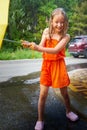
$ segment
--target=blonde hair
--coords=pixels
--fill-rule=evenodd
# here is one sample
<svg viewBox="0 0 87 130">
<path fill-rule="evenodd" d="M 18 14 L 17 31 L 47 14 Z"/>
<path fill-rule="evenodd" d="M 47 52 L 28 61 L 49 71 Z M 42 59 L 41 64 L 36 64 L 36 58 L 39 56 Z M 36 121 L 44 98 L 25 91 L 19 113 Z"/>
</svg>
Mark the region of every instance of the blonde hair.
<svg viewBox="0 0 87 130">
<path fill-rule="evenodd" d="M 64 18 L 65 22 L 64 23 L 64 28 L 62 32 L 61 33 L 62 37 L 65 33 L 66 34 L 68 27 L 68 19 L 66 14 L 63 8 L 56 8 L 52 13 L 50 17 L 49 24 L 49 37 L 51 38 L 53 34 L 53 29 L 52 24 L 51 24 L 53 19 L 55 15 L 62 14 Z"/>
</svg>

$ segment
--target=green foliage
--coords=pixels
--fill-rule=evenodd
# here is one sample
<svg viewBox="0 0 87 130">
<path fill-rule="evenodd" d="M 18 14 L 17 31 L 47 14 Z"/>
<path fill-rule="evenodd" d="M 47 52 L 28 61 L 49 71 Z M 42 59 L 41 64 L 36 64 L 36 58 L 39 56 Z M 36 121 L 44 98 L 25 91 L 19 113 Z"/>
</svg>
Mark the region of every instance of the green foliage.
<svg viewBox="0 0 87 130">
<path fill-rule="evenodd" d="M 38 52 L 27 49 L 18 49 L 14 51 L 11 49 L 3 49 L 1 50 L 0 51 L 0 60 L 10 60 L 23 59 L 28 59 L 41 58 L 42 54 Z"/>
<path fill-rule="evenodd" d="M 68 49 L 66 49 L 65 55 L 67 56 L 65 57 L 70 57 L 71 56 L 69 52 L 68 53 Z"/>
<path fill-rule="evenodd" d="M 9 14 L 9 18 L 8 27 L 6 33 L 5 38 L 13 40 L 18 41 L 22 39 L 30 41 L 33 41 L 37 43 L 37 45 L 40 41 L 42 33 L 44 29 L 44 28 L 48 26 L 48 21 L 51 13 L 53 9 L 57 8 L 58 7 L 63 7 L 65 10 L 68 16 L 69 20 L 69 28 L 68 32 L 71 36 L 72 37 L 76 35 L 85 34 L 86 34 L 87 30 L 87 1 L 85 0 L 73 0 L 75 1 L 69 0 L 59 0 L 61 1 L 55 0 L 12 0 L 10 1 Z M 21 44 L 13 43 L 15 44 L 8 42 L 4 42 L 3 47 L 8 48 L 8 49 L 11 48 L 14 50 L 21 48 Z"/>
<path fill-rule="evenodd" d="M 1 49 L 0 52 L 0 60 L 11 60 L 24 59 L 31 59 L 42 58 L 42 53 L 35 51 L 27 49 L 18 49 L 14 51 L 13 49 Z M 70 55 L 67 49 L 66 52 L 66 56 L 68 56 L 69 58 Z"/>
<path fill-rule="evenodd" d="M 87 1 L 85 1 L 81 3 L 80 4 L 79 6 L 77 5 L 73 14 L 71 17 L 70 26 L 71 24 L 70 28 L 70 32 L 72 32 L 72 36 L 79 35 L 86 35 L 87 33 Z"/>
</svg>

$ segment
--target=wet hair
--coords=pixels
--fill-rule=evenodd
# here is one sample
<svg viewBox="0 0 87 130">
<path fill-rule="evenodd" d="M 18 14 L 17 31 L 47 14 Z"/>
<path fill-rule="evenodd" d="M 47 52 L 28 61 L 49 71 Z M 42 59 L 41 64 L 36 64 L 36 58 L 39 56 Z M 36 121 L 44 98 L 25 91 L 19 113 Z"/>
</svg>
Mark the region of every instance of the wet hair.
<svg viewBox="0 0 87 130">
<path fill-rule="evenodd" d="M 62 37 L 65 33 L 66 34 L 68 27 L 68 19 L 66 14 L 63 8 L 57 8 L 54 10 L 53 11 L 50 17 L 49 24 L 49 37 L 51 38 L 53 34 L 53 28 L 51 23 L 52 23 L 54 16 L 59 14 L 63 15 L 64 19 L 64 28 L 62 32 L 61 33 Z"/>
</svg>

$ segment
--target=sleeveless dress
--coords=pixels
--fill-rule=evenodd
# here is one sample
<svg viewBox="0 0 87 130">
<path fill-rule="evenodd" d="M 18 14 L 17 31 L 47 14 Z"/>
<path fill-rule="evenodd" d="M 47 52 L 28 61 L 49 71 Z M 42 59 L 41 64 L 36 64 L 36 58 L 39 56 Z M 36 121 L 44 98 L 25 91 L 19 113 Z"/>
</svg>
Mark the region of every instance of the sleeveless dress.
<svg viewBox="0 0 87 130">
<path fill-rule="evenodd" d="M 45 52 L 44 54 L 43 52 L 43 60 L 41 72 L 40 79 L 40 84 L 44 85 L 45 86 L 50 87 L 50 86 L 54 88 L 59 88 L 66 87 L 70 84 L 70 80 L 67 72 L 65 61 L 64 59 L 65 55 L 65 48 L 63 49 L 58 53 L 56 54 L 50 54 Z M 58 43 L 59 42 L 55 39 L 47 39 L 45 43 L 45 47 L 54 48 Z"/>
</svg>

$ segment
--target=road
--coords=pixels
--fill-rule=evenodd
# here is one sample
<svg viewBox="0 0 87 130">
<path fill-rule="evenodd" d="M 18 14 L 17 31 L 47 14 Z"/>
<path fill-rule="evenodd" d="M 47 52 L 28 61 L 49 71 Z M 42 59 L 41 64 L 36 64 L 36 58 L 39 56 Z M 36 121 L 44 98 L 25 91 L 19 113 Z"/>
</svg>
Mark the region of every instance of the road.
<svg viewBox="0 0 87 130">
<path fill-rule="evenodd" d="M 25 60 L 12 60 L 8 61 L 10 60 L 4 61 L 0 61 L 0 82 L 6 81 L 11 78 L 13 77 L 26 75 L 31 73 L 33 72 L 40 71 L 42 60 L 43 59 L 29 59 Z M 66 58 L 65 60 L 67 65 L 81 63 L 87 63 L 87 59 L 81 58 L 76 59 L 74 58 Z"/>
</svg>

